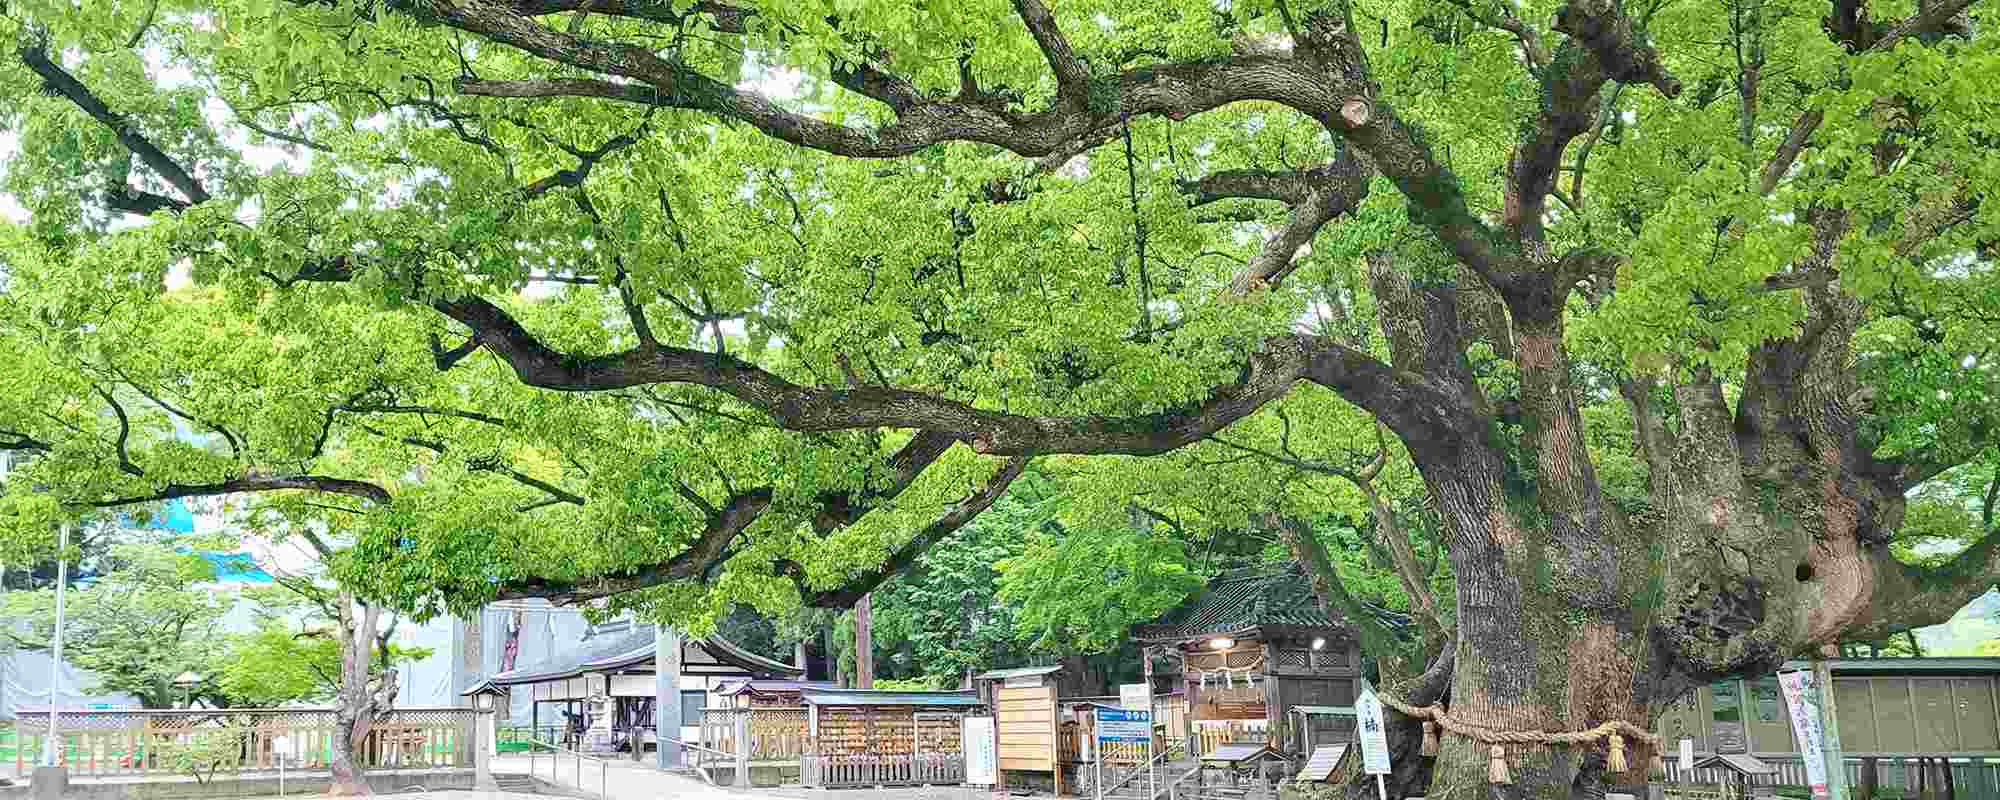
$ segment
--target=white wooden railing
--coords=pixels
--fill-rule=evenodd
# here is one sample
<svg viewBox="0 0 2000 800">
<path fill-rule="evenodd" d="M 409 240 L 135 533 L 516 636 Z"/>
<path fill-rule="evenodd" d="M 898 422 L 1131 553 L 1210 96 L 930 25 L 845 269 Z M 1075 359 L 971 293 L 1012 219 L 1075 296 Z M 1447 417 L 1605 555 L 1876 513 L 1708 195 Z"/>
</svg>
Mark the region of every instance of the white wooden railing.
<svg viewBox="0 0 2000 800">
<path fill-rule="evenodd" d="M 333 709 L 322 708 L 291 709 L 101 710 L 58 712 L 59 761 L 75 775 L 100 776 L 186 773 L 192 767 L 214 775 L 293 769 L 326 769 L 331 760 L 335 729 Z M 359 756 L 366 768 L 455 768 L 472 766 L 476 711 L 462 708 L 413 708 L 393 710 L 386 719 L 375 722 Z M 49 743 L 47 715 L 29 714 L 15 720 L 14 767 L 19 773 L 37 764 Z"/>
</svg>

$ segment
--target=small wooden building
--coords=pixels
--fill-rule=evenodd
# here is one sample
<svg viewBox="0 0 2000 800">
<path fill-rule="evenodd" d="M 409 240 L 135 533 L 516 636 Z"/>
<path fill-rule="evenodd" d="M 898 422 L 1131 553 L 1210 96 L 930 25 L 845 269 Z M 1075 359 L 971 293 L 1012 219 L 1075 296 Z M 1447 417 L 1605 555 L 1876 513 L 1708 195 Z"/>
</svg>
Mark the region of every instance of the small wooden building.
<svg viewBox="0 0 2000 800">
<path fill-rule="evenodd" d="M 1775 798 L 1775 782 L 1779 773 L 1778 769 L 1750 755 L 1742 753 L 1733 753 L 1712 756 L 1698 761 L 1694 765 L 1697 772 L 1716 775 L 1726 782 L 1733 790 L 1733 796 L 1741 798 Z"/>
<path fill-rule="evenodd" d="M 1269 744 L 1281 752 L 1302 754 L 1306 741 L 1327 742 L 1344 739 L 1337 716 L 1323 714 L 1290 718 L 1312 726 L 1312 732 L 1288 729 L 1288 710 L 1299 706 L 1344 707 L 1353 705 L 1361 664 L 1358 641 L 1346 620 L 1329 618 L 1319 607 L 1304 572 L 1295 565 L 1228 572 L 1214 579 L 1202 592 L 1153 622 L 1133 627 L 1132 637 L 1144 647 L 1155 691 L 1178 691 L 1184 696 L 1186 729 L 1168 734 L 1187 737 L 1189 750 L 1200 756 L 1228 743 Z M 1384 621 L 1400 627 L 1407 620 L 1383 611 Z"/>
<path fill-rule="evenodd" d="M 601 694 L 612 698 L 613 729 L 622 741 L 638 740 L 643 745 L 655 739 L 653 705 L 658 697 L 655 675 L 657 626 L 620 621 L 595 626 L 580 645 L 541 661 L 491 675 L 484 682 L 532 699 L 529 722 L 540 739 L 572 743 L 590 724 L 588 698 Z M 681 640 L 679 698 L 683 710 L 681 731 L 668 735 L 691 742 L 699 738 L 703 709 L 712 705 L 710 694 L 728 682 L 746 679 L 801 679 L 806 669 L 753 654 L 720 637 Z"/>
<path fill-rule="evenodd" d="M 963 782 L 965 769 L 961 719 L 984 704 L 973 692 L 935 692 L 807 688 L 800 693 L 807 711 L 812 748 L 802 759 L 802 781 L 805 786 L 824 788 L 885 785 L 943 784 Z"/>
<path fill-rule="evenodd" d="M 1042 666 L 988 671 L 974 676 L 974 689 L 995 714 L 998 768 L 1002 785 L 1009 786 L 1047 784 L 1060 796 L 1064 787 L 1061 746 L 1062 736 L 1058 692 L 1060 666 Z"/>
</svg>

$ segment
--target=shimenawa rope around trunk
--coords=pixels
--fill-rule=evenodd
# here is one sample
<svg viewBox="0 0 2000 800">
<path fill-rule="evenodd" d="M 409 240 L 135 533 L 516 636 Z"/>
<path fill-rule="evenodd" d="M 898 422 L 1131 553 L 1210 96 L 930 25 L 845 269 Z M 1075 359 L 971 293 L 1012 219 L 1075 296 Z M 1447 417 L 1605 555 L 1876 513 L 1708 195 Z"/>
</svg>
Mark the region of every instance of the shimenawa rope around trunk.
<svg viewBox="0 0 2000 800">
<path fill-rule="evenodd" d="M 1489 783 L 1509 785 L 1512 781 L 1505 758 L 1506 745 L 1572 746 L 1593 744 L 1608 738 L 1607 771 L 1619 775 L 1629 769 L 1624 747 L 1627 737 L 1652 747 L 1654 753 L 1649 773 L 1664 775 L 1664 765 L 1659 754 L 1660 737 L 1623 720 L 1611 720 L 1584 731 L 1561 732 L 1496 730 L 1455 720 L 1442 705 L 1412 706 L 1388 695 L 1377 695 L 1384 704 L 1411 718 L 1423 720 L 1424 734 L 1421 753 L 1425 756 L 1435 756 L 1438 748 L 1437 729 L 1490 745 Z"/>
</svg>

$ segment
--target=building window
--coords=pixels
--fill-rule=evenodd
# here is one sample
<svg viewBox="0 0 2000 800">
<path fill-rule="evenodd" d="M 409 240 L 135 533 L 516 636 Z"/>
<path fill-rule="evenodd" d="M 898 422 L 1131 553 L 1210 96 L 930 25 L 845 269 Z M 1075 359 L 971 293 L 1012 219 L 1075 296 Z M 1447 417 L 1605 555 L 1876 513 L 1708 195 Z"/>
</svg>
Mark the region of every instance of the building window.
<svg viewBox="0 0 2000 800">
<path fill-rule="evenodd" d="M 1742 718 L 1740 701 L 1735 680 L 1716 683 L 1711 686 L 1712 694 L 1712 717 L 1714 721 L 1727 723 L 1740 722 Z"/>
<path fill-rule="evenodd" d="M 1749 683 L 1750 698 L 1755 721 L 1762 723 L 1774 723 L 1785 719 L 1781 711 L 1781 702 L 1780 688 L 1775 678 L 1765 678 Z"/>
<path fill-rule="evenodd" d="M 706 704 L 706 692 L 697 690 L 695 691 L 682 691 L 681 698 L 682 725 L 686 727 L 699 726 L 703 718 L 703 710 Z"/>
</svg>

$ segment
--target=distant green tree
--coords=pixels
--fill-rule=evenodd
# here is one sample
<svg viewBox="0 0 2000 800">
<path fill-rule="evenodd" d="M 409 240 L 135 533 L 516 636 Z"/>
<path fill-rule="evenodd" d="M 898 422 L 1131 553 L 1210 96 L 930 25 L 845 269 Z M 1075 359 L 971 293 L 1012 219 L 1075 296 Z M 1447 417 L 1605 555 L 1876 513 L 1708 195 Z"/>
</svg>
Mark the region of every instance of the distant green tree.
<svg viewBox="0 0 2000 800">
<path fill-rule="evenodd" d="M 175 678 L 186 672 L 212 676 L 227 642 L 220 622 L 235 600 L 234 592 L 213 587 L 214 569 L 210 562 L 160 544 L 119 544 L 109 547 L 104 573 L 96 582 L 71 590 L 66 598 L 64 660 L 97 676 L 95 691 L 129 693 L 147 708 L 168 708 L 184 701 L 191 690 L 174 685 Z M 0 633 L 24 650 L 46 650 L 51 642 L 55 620 L 55 599 L 53 589 L 9 593 L 0 607 L 0 618 L 25 621 L 27 629 L 1 628 Z"/>
<path fill-rule="evenodd" d="M 1128 527 L 1065 527 L 1051 519 L 1024 531 L 1026 540 L 1016 545 L 1018 553 L 997 562 L 999 597 L 1019 607 L 1017 633 L 1034 651 L 1064 655 L 1101 652 L 1123 641 L 1132 625 L 1145 622 L 1176 606 L 1201 587 L 1205 578 L 1192 567 L 1187 540 L 1166 531 Z"/>
<path fill-rule="evenodd" d="M 340 690 L 341 668 L 340 643 L 332 633 L 334 622 L 321 607 L 319 598 L 305 596 L 282 584 L 278 587 L 245 590 L 245 595 L 258 602 L 256 630 L 234 636 L 217 677 L 218 688 L 236 705 L 246 707 L 272 707 L 301 702 L 320 702 L 334 699 Z M 375 650 L 375 671 L 427 658 L 433 652 L 431 648 L 405 647 L 388 642 L 396 626 L 393 620 L 382 634 Z"/>
</svg>

